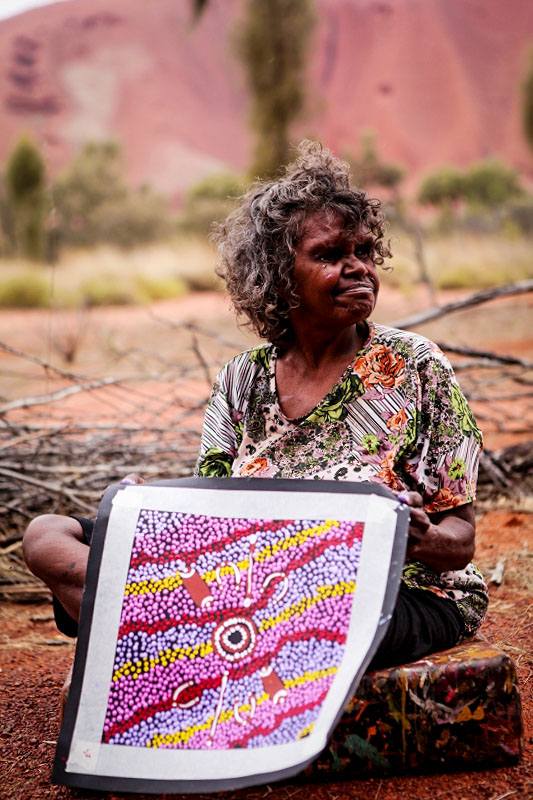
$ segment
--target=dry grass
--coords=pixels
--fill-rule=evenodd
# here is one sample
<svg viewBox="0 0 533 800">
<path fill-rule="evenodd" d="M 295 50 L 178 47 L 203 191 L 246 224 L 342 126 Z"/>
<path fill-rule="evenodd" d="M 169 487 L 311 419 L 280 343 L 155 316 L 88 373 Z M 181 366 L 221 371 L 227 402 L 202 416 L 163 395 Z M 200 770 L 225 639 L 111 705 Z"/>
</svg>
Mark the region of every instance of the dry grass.
<svg viewBox="0 0 533 800">
<path fill-rule="evenodd" d="M 149 245 L 125 251 L 112 246 L 100 246 L 87 250 L 65 250 L 58 264 L 53 267 L 12 259 L 2 261 L 0 273 L 0 305 L 15 307 L 47 307 L 50 298 L 55 307 L 73 308 L 85 305 L 117 305 L 141 303 L 178 297 L 190 290 L 212 290 L 220 287 L 220 282 L 214 272 L 215 256 L 213 249 L 205 240 L 184 237 L 171 242 Z M 42 287 L 43 281 L 49 288 L 48 292 L 13 290 L 21 285 Z M 27 301 L 30 296 L 34 302 Z"/>
<path fill-rule="evenodd" d="M 480 289 L 513 282 L 533 277 L 533 244 L 530 239 L 520 236 L 506 236 L 491 234 L 470 234 L 456 232 L 445 235 L 427 237 L 424 244 L 424 252 L 430 276 L 437 289 Z M 419 269 L 414 252 L 414 242 L 406 232 L 393 237 L 394 267 L 389 283 L 399 288 L 404 287 L 408 291 L 409 287 L 419 279 Z"/>
<path fill-rule="evenodd" d="M 111 246 L 99 246 L 89 250 L 65 250 L 59 263 L 53 268 L 13 259 L 4 259 L 0 264 L 0 307 L 47 307 L 50 303 L 57 308 L 78 308 L 85 305 L 112 305 L 139 304 L 178 297 L 190 290 L 202 291 L 221 288 L 221 283 L 215 274 L 216 254 L 205 238 L 182 236 L 170 242 L 143 246 L 127 251 Z M 533 277 L 532 241 L 521 236 L 498 236 L 491 234 L 450 233 L 426 238 L 424 248 L 429 273 L 437 289 L 479 289 Z M 405 231 L 397 235 L 393 233 L 394 268 L 385 278 L 388 285 L 399 288 L 408 296 L 420 279 L 420 272 L 414 252 L 414 241 Z"/>
</svg>

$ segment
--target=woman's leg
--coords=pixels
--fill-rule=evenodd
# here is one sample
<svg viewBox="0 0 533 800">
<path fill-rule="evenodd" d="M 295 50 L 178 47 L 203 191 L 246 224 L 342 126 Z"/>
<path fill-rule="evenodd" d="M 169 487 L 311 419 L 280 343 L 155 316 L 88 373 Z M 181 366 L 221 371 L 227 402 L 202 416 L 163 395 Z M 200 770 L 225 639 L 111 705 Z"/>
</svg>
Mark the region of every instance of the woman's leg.
<svg viewBox="0 0 533 800">
<path fill-rule="evenodd" d="M 50 514 L 39 516 L 30 523 L 23 539 L 23 554 L 27 565 L 34 574 L 45 582 L 66 612 L 74 620 L 78 620 L 80 610 L 89 552 L 89 547 L 84 537 L 83 526 L 80 520 L 70 517 Z"/>
<path fill-rule="evenodd" d="M 411 662 L 430 654 L 454 646 L 465 631 L 461 615 L 453 602 L 440 597 L 427 590 L 409 589 L 402 582 L 395 608 L 387 631 L 368 669 L 371 670 L 395 666 Z"/>
</svg>

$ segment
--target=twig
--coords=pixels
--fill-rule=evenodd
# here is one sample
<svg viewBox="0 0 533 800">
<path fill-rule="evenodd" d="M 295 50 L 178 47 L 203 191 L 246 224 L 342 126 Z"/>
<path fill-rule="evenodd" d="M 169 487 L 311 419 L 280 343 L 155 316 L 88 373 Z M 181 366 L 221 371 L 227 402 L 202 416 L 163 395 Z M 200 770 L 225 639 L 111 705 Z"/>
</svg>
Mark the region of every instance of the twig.
<svg viewBox="0 0 533 800">
<path fill-rule="evenodd" d="M 518 790 L 513 790 L 499 795 L 495 795 L 489 800 L 504 800 L 504 798 L 506 798 L 518 793 Z"/>
<path fill-rule="evenodd" d="M 449 343 L 437 342 L 438 347 L 444 351 L 462 355 L 482 358 L 502 364 L 517 365 L 529 369 L 533 368 L 533 362 L 528 360 L 518 358 L 514 356 L 504 355 L 500 355 L 490 351 L 486 351 L 468 347 L 461 345 L 457 345 Z"/>
<path fill-rule="evenodd" d="M 487 450 L 481 451 L 480 463 L 483 468 L 491 478 L 492 480 L 497 486 L 505 488 L 511 485 L 511 481 L 507 477 L 495 456 Z"/>
<path fill-rule="evenodd" d="M 193 330 L 201 334 L 214 339 L 225 346 L 231 347 L 233 349 L 242 349 L 244 343 L 240 342 L 236 342 L 227 339 L 216 332 L 203 327 L 193 322 L 176 322 L 155 314 L 151 309 L 149 312 L 150 317 L 159 322 L 172 329 L 178 329 Z"/>
<path fill-rule="evenodd" d="M 495 567 L 492 571 L 489 577 L 489 583 L 492 584 L 501 585 L 503 581 L 505 562 L 505 558 L 500 558 L 497 563 Z"/>
<path fill-rule="evenodd" d="M 55 494 L 63 495 L 77 505 L 90 513 L 94 513 L 95 509 L 93 505 L 90 505 L 81 499 L 72 491 L 64 487 L 44 482 L 20 473 L 0 468 L 0 474 L 14 479 L 20 481 L 25 482 Z"/>
<path fill-rule="evenodd" d="M 198 338 L 195 333 L 193 329 L 191 329 L 191 342 L 192 340 L 191 348 L 198 360 L 200 365 L 203 370 L 205 378 L 210 389 L 213 382 L 209 369 L 208 365 L 199 346 Z"/>
<path fill-rule="evenodd" d="M 526 293 L 533 291 L 533 280 L 525 280 L 516 283 L 488 289 L 472 294 L 465 298 L 439 307 L 435 307 L 411 316 L 405 319 L 392 323 L 392 327 L 404 329 L 415 327 L 425 322 L 439 318 L 453 312 L 476 306 L 500 297 L 509 296 Z"/>
<path fill-rule="evenodd" d="M 34 355 L 29 354 L 0 341 L 0 349 L 15 356 L 39 365 L 45 370 L 53 372 L 57 375 L 73 381 L 80 381 L 87 380 L 86 376 L 77 375 L 73 373 L 54 366 L 50 363 Z"/>
<path fill-rule="evenodd" d="M 81 392 L 97 389 L 119 383 L 119 379 L 111 378 L 105 378 L 101 380 L 74 386 L 36 397 L 21 398 L 6 404 L 0 407 L 0 415 L 16 409 L 25 408 L 51 403 Z"/>
<path fill-rule="evenodd" d="M 22 544 L 21 540 L 18 541 L 13 543 L 7 547 L 5 548 L 0 549 L 0 555 L 3 556 L 8 554 L 18 549 L 22 546 Z"/>
</svg>

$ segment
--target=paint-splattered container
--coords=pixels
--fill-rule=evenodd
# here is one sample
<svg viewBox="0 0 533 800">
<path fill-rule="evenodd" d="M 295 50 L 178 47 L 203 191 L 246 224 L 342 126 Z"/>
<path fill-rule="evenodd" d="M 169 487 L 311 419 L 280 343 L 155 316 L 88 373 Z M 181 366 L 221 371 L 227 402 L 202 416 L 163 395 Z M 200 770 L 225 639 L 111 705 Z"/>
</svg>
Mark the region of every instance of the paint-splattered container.
<svg viewBox="0 0 533 800">
<path fill-rule="evenodd" d="M 482 638 L 476 637 L 449 650 L 404 666 L 372 672 L 366 675 L 335 730 L 329 746 L 307 771 L 307 775 L 365 774 L 433 769 L 466 768 L 488 763 L 494 766 L 516 762 L 523 751 L 523 732 L 521 706 L 515 667 L 508 655 Z"/>
</svg>

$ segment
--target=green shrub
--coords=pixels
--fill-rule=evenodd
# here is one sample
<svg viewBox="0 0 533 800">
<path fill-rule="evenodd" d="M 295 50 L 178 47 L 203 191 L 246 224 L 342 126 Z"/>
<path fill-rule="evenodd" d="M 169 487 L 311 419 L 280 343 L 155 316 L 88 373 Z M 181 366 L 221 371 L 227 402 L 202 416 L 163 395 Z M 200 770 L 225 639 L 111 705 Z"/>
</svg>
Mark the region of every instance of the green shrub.
<svg viewBox="0 0 533 800">
<path fill-rule="evenodd" d="M 508 220 L 517 225 L 521 232 L 527 235 L 533 235 L 533 196 L 529 195 L 515 200 L 507 205 L 505 211 L 505 221 Z"/>
<path fill-rule="evenodd" d="M 377 151 L 375 132 L 371 129 L 366 129 L 361 133 L 360 152 L 358 158 L 346 153 L 346 158 L 353 173 L 356 184 L 363 187 L 372 186 L 378 186 L 395 191 L 405 176 L 405 168 L 398 164 L 382 160 Z"/>
<path fill-rule="evenodd" d="M 182 279 L 177 277 L 161 278 L 155 278 L 139 275 L 136 278 L 136 283 L 141 296 L 146 302 L 169 299 L 182 296 L 187 293 L 188 289 L 187 283 Z"/>
<path fill-rule="evenodd" d="M 418 201 L 424 205 L 447 206 L 462 198 L 464 194 L 464 178 L 460 171 L 452 166 L 444 166 L 439 169 L 427 175 L 422 181 L 418 195 Z"/>
<path fill-rule="evenodd" d="M 234 209 L 237 199 L 244 193 L 245 187 L 243 179 L 235 173 L 219 173 L 208 177 L 190 189 L 185 199 L 183 210 L 178 220 L 178 224 L 181 232 L 206 235 L 211 231 L 214 223 L 222 221 Z"/>
<path fill-rule="evenodd" d="M 106 305 L 120 305 L 137 304 L 141 302 L 142 298 L 138 290 L 132 285 L 127 283 L 121 284 L 112 276 L 103 276 L 85 281 L 80 287 L 83 304 L 90 307 Z"/>
<path fill-rule="evenodd" d="M 2 214 L 4 226 L 10 217 L 11 227 L 10 233 L 15 245 L 15 250 L 19 255 L 36 260 L 42 260 L 45 252 L 45 220 L 48 204 L 44 162 L 39 146 L 26 136 L 21 136 L 16 143 L 7 161 L 4 178 L 5 188 L 5 199 L 9 207 L 8 212 Z"/>
<path fill-rule="evenodd" d="M 519 183 L 518 172 L 513 168 L 506 165 L 497 159 L 487 159 L 470 166 L 464 174 L 464 198 L 471 204 L 489 208 L 496 208 L 517 197 L 523 193 Z"/>
<path fill-rule="evenodd" d="M 48 307 L 50 300 L 50 285 L 44 277 L 38 274 L 31 272 L 26 272 L 1 282 L 0 285 L 0 306 L 7 308 L 33 308 Z"/>
<path fill-rule="evenodd" d="M 121 149 L 115 141 L 87 143 L 76 157 L 65 172 L 58 176 L 54 188 L 54 194 L 59 220 L 59 237 L 63 243 L 84 246 L 105 242 L 127 247 L 158 240 L 169 235 L 173 226 L 166 198 L 155 193 L 146 185 L 136 190 L 130 190 L 125 183 Z"/>
</svg>

